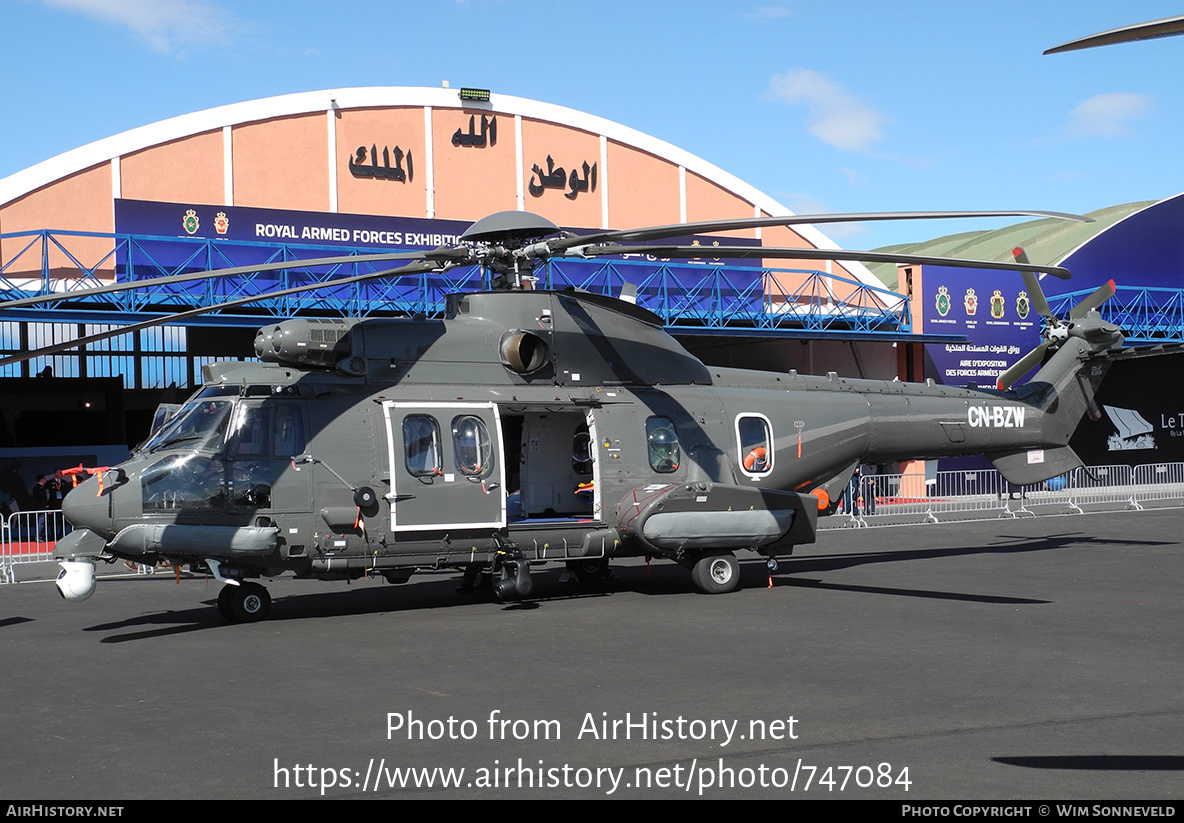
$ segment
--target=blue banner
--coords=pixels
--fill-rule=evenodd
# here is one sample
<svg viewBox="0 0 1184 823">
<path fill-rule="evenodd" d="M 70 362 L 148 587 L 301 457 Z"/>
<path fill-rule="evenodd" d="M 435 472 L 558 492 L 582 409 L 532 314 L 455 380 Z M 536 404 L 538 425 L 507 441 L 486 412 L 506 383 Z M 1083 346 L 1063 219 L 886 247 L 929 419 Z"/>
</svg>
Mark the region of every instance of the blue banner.
<svg viewBox="0 0 1184 823">
<path fill-rule="evenodd" d="M 296 211 L 117 199 L 115 203 L 116 233 L 132 235 L 131 243 L 117 255 L 117 279 L 140 279 L 289 260 L 383 251 L 416 251 L 456 245 L 471 224 L 464 221 Z M 640 286 L 639 303 L 657 311 L 664 305 L 693 316 L 762 311 L 762 260 L 731 260 L 726 268 L 708 256 L 714 242 L 759 247 L 759 240 L 705 235 L 654 240 L 653 245 L 703 245 L 705 258 L 673 262 L 638 253 L 614 258 L 554 260 L 563 270 L 552 286 L 559 289 L 571 285 L 598 293 L 618 295 L 625 280 Z M 416 275 L 393 286 L 384 280 L 342 287 L 325 286 L 316 296 L 291 300 L 292 308 L 332 309 L 330 304 L 361 300 L 381 301 L 383 308 L 402 311 L 434 311 L 441 308 L 444 294 L 483 288 L 471 266 L 440 274 Z M 292 287 L 329 277 L 343 277 L 397 267 L 400 261 L 313 268 L 310 274 L 293 271 L 265 272 L 251 277 L 250 294 Z M 200 295 L 207 304 L 244 296 L 240 278 L 225 278 L 169 286 L 168 292 Z M 573 234 L 593 233 L 595 229 L 566 229 Z"/>
<path fill-rule="evenodd" d="M 1013 364 L 1040 343 L 1041 318 L 1035 311 L 1018 272 L 931 266 L 923 268 L 923 332 L 930 334 L 965 335 L 969 343 L 929 344 L 925 348 L 939 381 L 948 385 L 964 385 L 969 382 L 990 386 Z"/>
</svg>

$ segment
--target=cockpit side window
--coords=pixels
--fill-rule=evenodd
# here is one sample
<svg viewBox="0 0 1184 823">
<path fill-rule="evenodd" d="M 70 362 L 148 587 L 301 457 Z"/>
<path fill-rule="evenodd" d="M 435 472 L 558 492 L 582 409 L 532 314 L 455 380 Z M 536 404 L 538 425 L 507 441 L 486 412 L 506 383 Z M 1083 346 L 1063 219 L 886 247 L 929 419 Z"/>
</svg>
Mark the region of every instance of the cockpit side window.
<svg viewBox="0 0 1184 823">
<path fill-rule="evenodd" d="M 273 420 L 277 409 L 273 404 L 239 401 L 232 416 L 227 439 L 228 468 L 230 476 L 230 504 L 233 509 L 247 509 L 268 508 L 271 504 L 271 489 L 273 482 L 272 460 L 273 456 Z"/>
<path fill-rule="evenodd" d="M 306 448 L 306 441 L 302 415 L 299 406 L 288 404 L 280 404 L 275 407 L 273 435 L 274 439 L 274 452 L 276 457 L 293 457 L 303 454 Z"/>
<path fill-rule="evenodd" d="M 270 455 L 270 408 L 240 403 L 235 410 L 230 427 L 229 442 L 229 454 L 236 459 L 252 459 Z"/>
<path fill-rule="evenodd" d="M 771 471 L 774 460 L 773 437 L 769 420 L 764 415 L 754 414 L 743 414 L 737 417 L 736 425 L 741 468 L 744 474 L 751 477 L 758 477 Z"/>
<path fill-rule="evenodd" d="M 438 421 L 430 415 L 412 414 L 405 416 L 402 427 L 406 467 L 411 476 L 422 477 L 442 474 L 441 440 Z"/>
<path fill-rule="evenodd" d="M 681 459 L 678 435 L 673 421 L 666 417 L 655 416 L 647 419 L 646 425 L 648 456 L 651 467 L 656 473 L 671 473 L 677 470 Z"/>
</svg>

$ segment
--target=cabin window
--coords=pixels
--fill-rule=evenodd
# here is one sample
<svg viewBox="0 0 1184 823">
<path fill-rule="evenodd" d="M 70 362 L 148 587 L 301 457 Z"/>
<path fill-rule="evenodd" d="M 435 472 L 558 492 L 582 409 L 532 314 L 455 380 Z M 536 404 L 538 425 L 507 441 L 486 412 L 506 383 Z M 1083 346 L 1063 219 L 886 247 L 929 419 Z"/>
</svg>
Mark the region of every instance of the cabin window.
<svg viewBox="0 0 1184 823">
<path fill-rule="evenodd" d="M 441 445 L 439 425 L 436 419 L 429 415 L 416 415 L 407 415 L 402 427 L 405 455 L 405 464 L 408 471 L 412 476 L 420 477 L 441 475 Z"/>
<path fill-rule="evenodd" d="M 774 457 L 771 423 L 762 415 L 750 414 L 737 417 L 737 432 L 741 465 L 744 474 L 755 477 L 768 473 L 772 469 Z"/>
<path fill-rule="evenodd" d="M 646 427 L 648 454 L 650 465 L 655 472 L 664 473 L 671 473 L 678 469 L 680 461 L 680 450 L 677 432 L 673 421 L 666 417 L 651 417 L 646 420 Z"/>
<path fill-rule="evenodd" d="M 573 436 L 572 453 L 572 469 L 575 474 L 583 476 L 592 475 L 594 461 L 591 436 L 587 422 L 581 422 L 576 428 Z"/>
<path fill-rule="evenodd" d="M 477 477 L 488 476 L 493 468 L 493 455 L 488 430 L 484 422 L 479 417 L 472 415 L 462 415 L 454 418 L 452 422 L 452 430 L 455 464 L 458 471 L 466 476 Z"/>
</svg>

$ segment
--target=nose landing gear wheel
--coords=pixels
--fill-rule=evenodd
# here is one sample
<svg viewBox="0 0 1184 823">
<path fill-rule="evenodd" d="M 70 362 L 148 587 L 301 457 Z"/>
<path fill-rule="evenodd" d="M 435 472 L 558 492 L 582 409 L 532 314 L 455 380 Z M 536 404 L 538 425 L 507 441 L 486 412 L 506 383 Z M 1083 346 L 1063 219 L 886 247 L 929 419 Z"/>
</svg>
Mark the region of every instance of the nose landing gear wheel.
<svg viewBox="0 0 1184 823">
<path fill-rule="evenodd" d="M 271 599 L 266 587 L 255 583 L 244 583 L 238 586 L 226 585 L 219 595 L 219 611 L 230 619 L 237 622 L 256 622 L 264 619 L 268 616 L 271 606 Z"/>
<path fill-rule="evenodd" d="M 726 593 L 735 590 L 739 583 L 740 571 L 738 561 L 730 551 L 702 556 L 694 565 L 691 570 L 692 581 L 701 592 L 711 594 Z"/>
</svg>

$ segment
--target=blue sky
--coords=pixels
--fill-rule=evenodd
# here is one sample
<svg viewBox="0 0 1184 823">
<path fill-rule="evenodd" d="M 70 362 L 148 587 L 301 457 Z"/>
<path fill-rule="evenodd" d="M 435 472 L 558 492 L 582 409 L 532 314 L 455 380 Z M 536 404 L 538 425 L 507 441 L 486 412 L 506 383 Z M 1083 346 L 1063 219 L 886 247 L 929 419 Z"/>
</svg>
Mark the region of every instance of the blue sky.
<svg viewBox="0 0 1184 823">
<path fill-rule="evenodd" d="M 725 168 L 798 212 L 1029 208 L 1082 212 L 1129 201 L 1164 198 L 1184 190 L 1184 36 L 1042 57 L 1044 49 L 1093 32 L 1181 13 L 1178 3 L 998 0 L 988 3 L 761 0 L 730 2 L 479 0 L 231 2 L 227 0 L 0 0 L 2 103 L 7 115 L 0 133 L 0 178 L 89 141 L 190 111 L 268 96 L 336 87 L 382 85 L 478 87 L 581 109 L 667 140 Z M 931 237 L 969 226 L 930 223 L 825 228 L 846 247 L 870 247 Z"/>
</svg>

